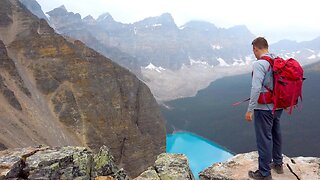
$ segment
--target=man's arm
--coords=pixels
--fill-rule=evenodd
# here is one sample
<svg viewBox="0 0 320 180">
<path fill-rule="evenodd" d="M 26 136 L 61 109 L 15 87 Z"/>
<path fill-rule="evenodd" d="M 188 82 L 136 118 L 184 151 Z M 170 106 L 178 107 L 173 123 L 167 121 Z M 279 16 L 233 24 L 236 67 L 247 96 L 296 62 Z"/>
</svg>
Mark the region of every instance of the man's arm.
<svg viewBox="0 0 320 180">
<path fill-rule="evenodd" d="M 249 105 L 247 111 L 252 113 L 255 107 L 257 106 L 258 100 L 262 86 L 263 81 L 266 73 L 264 69 L 264 66 L 259 62 L 261 61 L 255 61 L 257 62 L 253 63 L 253 70 L 252 85 L 250 98 Z"/>
</svg>

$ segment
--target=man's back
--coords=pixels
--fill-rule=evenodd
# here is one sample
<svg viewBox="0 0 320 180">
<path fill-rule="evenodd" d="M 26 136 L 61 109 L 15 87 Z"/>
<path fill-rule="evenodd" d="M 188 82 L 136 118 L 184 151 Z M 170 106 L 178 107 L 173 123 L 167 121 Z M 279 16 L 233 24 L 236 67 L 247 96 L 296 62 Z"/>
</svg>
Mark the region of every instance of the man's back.
<svg viewBox="0 0 320 180">
<path fill-rule="evenodd" d="M 261 59 L 259 59 L 253 63 L 253 68 L 252 85 L 250 97 L 250 100 L 248 108 L 248 112 L 253 112 L 254 109 L 268 110 L 272 110 L 273 108 L 273 104 L 260 104 L 259 105 L 258 100 L 260 93 L 269 91 L 264 87 L 264 85 L 271 90 L 273 90 L 273 74 L 271 66 L 269 62 L 265 60 Z M 269 53 L 268 54 L 264 54 L 261 56 L 268 56 L 272 58 L 273 58 L 277 57 L 273 54 Z"/>
</svg>

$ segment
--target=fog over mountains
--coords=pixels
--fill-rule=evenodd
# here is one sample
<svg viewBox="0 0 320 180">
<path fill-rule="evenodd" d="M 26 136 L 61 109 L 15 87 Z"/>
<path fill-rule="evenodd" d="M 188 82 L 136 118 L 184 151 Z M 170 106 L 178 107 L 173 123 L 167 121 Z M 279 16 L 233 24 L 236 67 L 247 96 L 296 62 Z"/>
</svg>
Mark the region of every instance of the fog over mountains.
<svg viewBox="0 0 320 180">
<path fill-rule="evenodd" d="M 211 23 L 203 21 L 191 21 L 180 27 L 177 26 L 173 18 L 168 12 L 156 17 L 149 17 L 140 21 L 131 24 L 127 24 L 115 21 L 112 16 L 108 13 L 103 14 L 95 20 L 91 15 L 83 18 L 77 12 L 69 12 L 63 5 L 46 13 L 46 18 L 54 29 L 61 34 L 71 39 L 79 39 L 95 50 L 110 58 L 122 66 L 129 69 L 148 85 L 159 102 L 171 100 L 183 97 L 194 96 L 198 90 L 205 88 L 213 81 L 222 77 L 246 73 L 250 71 L 252 61 L 255 60 L 251 51 L 251 42 L 255 37 L 246 26 L 242 25 L 229 28 L 220 28 Z M 283 40 L 271 46 L 271 51 L 284 57 L 294 57 L 301 61 L 302 64 L 309 64 L 320 60 L 320 53 L 319 38 L 312 41 L 298 43 L 294 41 Z M 39 17 L 44 18 L 40 8 L 35 1 L 21 1 L 32 11 Z"/>
</svg>

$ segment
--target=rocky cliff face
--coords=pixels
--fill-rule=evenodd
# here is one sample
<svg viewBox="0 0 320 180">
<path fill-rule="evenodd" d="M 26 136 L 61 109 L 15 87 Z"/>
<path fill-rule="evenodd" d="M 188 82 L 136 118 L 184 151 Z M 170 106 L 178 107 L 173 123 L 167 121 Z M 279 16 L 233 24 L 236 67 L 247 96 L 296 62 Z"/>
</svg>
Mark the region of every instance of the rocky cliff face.
<svg viewBox="0 0 320 180">
<path fill-rule="evenodd" d="M 116 162 L 125 168 L 131 176 L 137 175 L 153 163 L 157 155 L 165 151 L 165 129 L 163 120 L 157 104 L 148 87 L 129 71 L 89 48 L 79 41 L 70 42 L 54 32 L 45 20 L 40 20 L 26 9 L 18 0 L 1 0 L 0 5 L 0 116 L 0 138 L 1 148 L 24 147 L 28 145 L 46 144 L 54 146 L 71 145 L 77 145 L 86 146 L 95 151 L 104 144 L 108 144 Z"/>
<path fill-rule="evenodd" d="M 251 153 L 239 154 L 230 159 L 224 163 L 218 163 L 213 165 L 199 174 L 200 180 L 213 180 L 211 179 L 220 180 L 244 180 L 249 179 L 248 174 L 248 170 L 256 170 L 258 167 L 258 156 L 257 152 L 249 152 Z M 284 155 L 284 174 L 278 174 L 274 171 L 272 171 L 272 176 L 274 180 L 292 180 L 296 179 L 301 180 L 313 180 L 320 179 L 320 158 L 308 157 L 302 157 L 290 158 Z"/>
<path fill-rule="evenodd" d="M 95 153 L 83 147 L 74 147 L 70 146 L 64 147 L 49 147 L 45 146 L 43 147 L 33 147 L 9 149 L 4 151 L 0 151 L 0 179 L 74 179 L 92 179 L 100 177 L 98 176 L 103 176 L 119 180 L 124 180 L 129 179 L 124 170 L 118 168 L 115 164 L 113 157 L 106 146 L 101 147 L 97 153 Z"/>
</svg>

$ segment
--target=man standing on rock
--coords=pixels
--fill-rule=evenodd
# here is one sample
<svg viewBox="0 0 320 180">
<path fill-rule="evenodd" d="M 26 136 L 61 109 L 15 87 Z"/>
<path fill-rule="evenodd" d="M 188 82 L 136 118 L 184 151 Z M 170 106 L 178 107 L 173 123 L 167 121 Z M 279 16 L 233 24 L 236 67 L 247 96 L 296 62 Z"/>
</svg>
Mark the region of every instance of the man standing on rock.
<svg viewBox="0 0 320 180">
<path fill-rule="evenodd" d="M 252 85 L 249 106 L 245 117 L 248 122 L 251 122 L 254 115 L 254 122 L 256 137 L 257 146 L 259 157 L 258 161 L 259 163 L 259 169 L 255 171 L 248 171 L 249 178 L 267 180 L 272 179 L 271 172 L 271 167 L 279 174 L 283 174 L 283 170 L 282 163 L 283 165 L 282 150 L 282 141 L 280 127 L 280 119 L 283 109 L 277 109 L 274 114 L 272 114 L 273 104 L 259 104 L 258 101 L 260 94 L 269 90 L 273 90 L 273 74 L 272 69 L 268 61 L 262 59 L 260 58 L 264 56 L 268 56 L 274 59 L 275 55 L 271 54 L 268 49 L 269 45 L 266 39 L 262 37 L 258 37 L 252 42 L 253 50 L 254 54 L 257 59 L 253 64 L 253 70 Z"/>
</svg>

